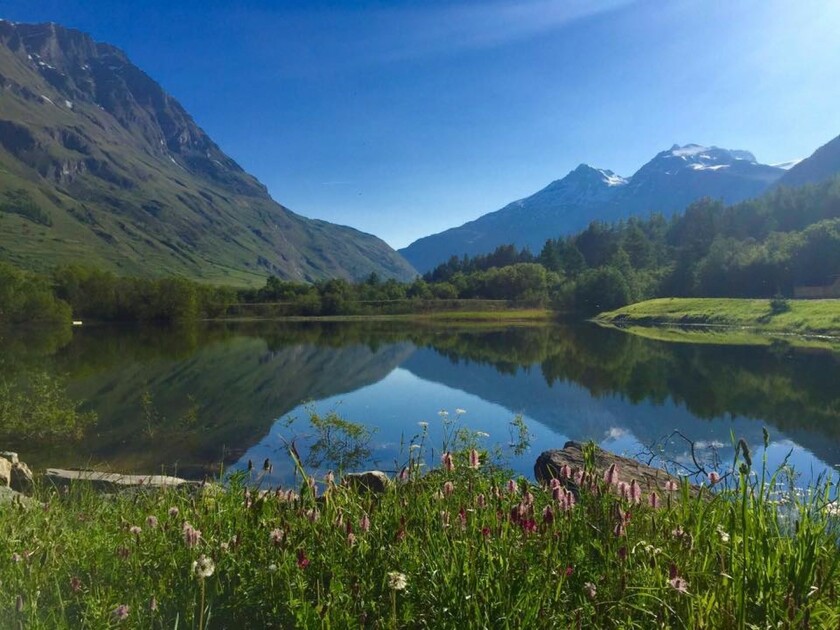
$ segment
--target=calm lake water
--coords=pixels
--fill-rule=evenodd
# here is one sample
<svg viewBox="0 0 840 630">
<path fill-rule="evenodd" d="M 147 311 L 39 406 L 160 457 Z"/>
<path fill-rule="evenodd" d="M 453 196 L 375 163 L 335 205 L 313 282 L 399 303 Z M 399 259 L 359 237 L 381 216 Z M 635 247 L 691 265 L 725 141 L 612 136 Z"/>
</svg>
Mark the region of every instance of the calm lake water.
<svg viewBox="0 0 840 630">
<path fill-rule="evenodd" d="M 676 430 L 695 443 L 697 458 L 721 457 L 724 470 L 732 456 L 732 437 L 745 439 L 761 457 L 764 426 L 769 430 L 768 463 L 775 468 L 788 456 L 805 483 L 840 465 L 840 355 L 825 351 L 794 349 L 784 344 L 762 347 L 674 344 L 652 341 L 593 326 L 470 327 L 376 322 L 287 324 L 273 323 L 218 324 L 179 330 L 152 328 L 88 326 L 59 334 L 8 335 L 0 341 L 0 374 L 9 382 L 42 371 L 66 380 L 67 394 L 99 419 L 81 438 L 59 438 L 42 443 L 6 436 L 4 445 L 35 466 L 92 467 L 129 472 L 174 472 L 191 478 L 246 466 L 250 459 L 259 470 L 267 457 L 273 462 L 272 484 L 290 482 L 293 470 L 286 449 L 292 440 L 313 468 L 322 472 L 338 465 L 329 449 L 310 449 L 324 435 L 310 426 L 310 412 L 323 417 L 332 413 L 373 430 L 369 443 L 356 445 L 359 459 L 348 467 L 398 470 L 428 423 L 425 457 L 437 458 L 447 424 L 487 433 L 478 438 L 484 447 L 498 447 L 511 468 L 532 478 L 534 458 L 544 449 L 562 447 L 566 440 L 593 440 L 611 451 L 632 455 L 652 450 L 668 461 L 690 463 L 689 443 L 672 432 Z M 518 455 L 508 446 L 518 435 L 511 421 L 519 414 L 531 433 L 531 448 Z M 346 436 L 334 429 L 330 436 L 333 447 Z"/>
</svg>

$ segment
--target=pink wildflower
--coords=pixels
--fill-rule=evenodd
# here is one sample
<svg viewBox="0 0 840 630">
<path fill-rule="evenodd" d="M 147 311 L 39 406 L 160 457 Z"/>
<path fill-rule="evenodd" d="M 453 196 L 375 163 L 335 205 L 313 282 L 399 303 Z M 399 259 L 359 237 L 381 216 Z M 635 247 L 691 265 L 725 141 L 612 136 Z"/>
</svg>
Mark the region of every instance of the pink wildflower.
<svg viewBox="0 0 840 630">
<path fill-rule="evenodd" d="M 81 592 L 82 588 L 82 583 L 80 577 L 75 576 L 70 579 L 70 588 L 73 593 L 77 593 Z"/>
<path fill-rule="evenodd" d="M 477 497 L 476 502 L 478 507 L 483 509 L 486 505 L 486 499 L 484 494 L 479 494 Z"/>
<path fill-rule="evenodd" d="M 120 605 L 112 611 L 112 616 L 118 621 L 123 621 L 127 619 L 129 615 L 129 607 L 124 604 Z"/>
<path fill-rule="evenodd" d="M 560 467 L 559 473 L 560 471 L 560 477 L 566 479 L 571 478 L 572 474 L 571 475 L 571 470 L 568 464 L 565 464 Z"/>
<path fill-rule="evenodd" d="M 549 487 L 553 490 L 554 490 L 562 486 L 561 481 L 557 478 L 551 478 L 550 482 L 549 483 Z"/>
<path fill-rule="evenodd" d="M 668 581 L 670 586 L 678 592 L 686 594 L 688 593 L 687 589 L 688 585 L 687 581 L 680 577 L 676 577 Z"/>
<path fill-rule="evenodd" d="M 625 482 L 622 481 L 617 483 L 617 490 L 620 497 L 624 499 L 629 499 L 629 485 Z"/>
<path fill-rule="evenodd" d="M 461 530 L 466 530 L 467 518 L 465 508 L 461 507 L 458 514 Z"/>
<path fill-rule="evenodd" d="M 564 572 L 566 578 L 571 577 L 575 569 L 571 566 L 567 566 Z"/>
<path fill-rule="evenodd" d="M 478 469 L 480 466 L 480 455 L 476 449 L 471 449 L 469 456 L 469 467 L 473 469 Z"/>
<path fill-rule="evenodd" d="M 632 502 L 637 504 L 640 503 L 642 494 L 641 488 L 636 479 L 632 479 L 629 488 L 629 498 Z"/>
<path fill-rule="evenodd" d="M 186 545 L 190 548 L 196 547 L 201 537 L 201 531 L 193 527 L 189 522 L 185 522 L 182 527 L 182 534 Z"/>
<path fill-rule="evenodd" d="M 720 481 L 720 475 L 716 472 L 712 471 L 714 472 L 709 473 L 708 477 L 711 485 L 714 485 Z"/>
<path fill-rule="evenodd" d="M 656 509 L 660 506 L 660 501 L 658 496 L 654 490 L 649 494 L 648 501 L 651 508 Z"/>
<path fill-rule="evenodd" d="M 175 506 L 171 506 L 168 511 L 168 515 L 172 518 L 174 518 L 178 516 L 179 512 L 179 508 Z"/>
<path fill-rule="evenodd" d="M 297 564 L 299 569 L 304 569 L 309 566 L 310 562 L 305 553 L 301 548 L 297 553 Z"/>
<path fill-rule="evenodd" d="M 668 480 L 665 485 L 665 490 L 669 492 L 673 492 L 678 490 L 678 485 L 676 481 L 672 480 Z"/>
<path fill-rule="evenodd" d="M 610 485 L 617 483 L 618 479 L 618 473 L 617 468 L 615 462 L 609 466 L 609 467 L 605 473 L 604 478 L 605 482 Z"/>
<path fill-rule="evenodd" d="M 367 532 L 370 530 L 371 525 L 370 520 L 367 514 L 363 514 L 362 518 L 360 520 L 359 526 L 362 532 Z"/>
<path fill-rule="evenodd" d="M 552 510 L 550 505 L 547 505 L 543 511 L 543 521 L 545 524 L 550 526 L 554 521 L 554 514 Z"/>
<path fill-rule="evenodd" d="M 136 526 L 131 526 L 129 529 L 129 533 L 139 538 L 140 534 L 142 533 L 142 529 L 138 526 L 134 525 Z"/>
<path fill-rule="evenodd" d="M 274 528 L 270 533 L 269 537 L 271 542 L 276 546 L 280 546 L 282 543 L 285 536 L 285 532 L 278 528 Z"/>
<path fill-rule="evenodd" d="M 454 486 L 453 482 L 449 481 L 446 481 L 443 486 L 443 490 L 444 496 L 448 497 L 452 495 L 454 491 Z"/>
<path fill-rule="evenodd" d="M 509 494 L 517 494 L 518 492 L 518 488 L 516 482 L 512 479 L 507 482 L 507 490 Z"/>
<path fill-rule="evenodd" d="M 558 484 L 557 486 L 553 488 L 552 492 L 552 496 L 555 501 L 560 502 L 564 501 L 565 493 L 565 489 Z"/>
<path fill-rule="evenodd" d="M 488 537 L 491 535 L 491 531 L 489 527 L 485 526 L 484 526 L 481 531 L 483 537 Z"/>
<path fill-rule="evenodd" d="M 153 515 L 149 515 L 148 517 L 147 515 L 146 522 L 147 526 L 151 529 L 155 529 L 158 525 L 158 521 L 157 517 Z"/>
<path fill-rule="evenodd" d="M 356 537 L 354 533 L 350 532 L 347 535 L 346 541 L 348 545 L 352 547 L 356 542 Z"/>
<path fill-rule="evenodd" d="M 442 464 L 446 470 L 451 472 L 454 468 L 454 460 L 452 454 L 446 451 L 441 457 Z"/>
</svg>

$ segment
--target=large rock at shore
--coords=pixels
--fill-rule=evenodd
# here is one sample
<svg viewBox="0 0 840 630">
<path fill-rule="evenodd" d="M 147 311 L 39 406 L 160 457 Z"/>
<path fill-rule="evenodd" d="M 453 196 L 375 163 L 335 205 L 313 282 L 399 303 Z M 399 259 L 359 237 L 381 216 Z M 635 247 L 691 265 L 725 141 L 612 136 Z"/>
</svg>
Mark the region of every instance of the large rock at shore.
<svg viewBox="0 0 840 630">
<path fill-rule="evenodd" d="M 4 452 L 0 454 L 0 486 L 10 488 L 14 491 L 26 494 L 32 494 L 34 487 L 34 478 L 32 473 L 28 466 L 24 463 L 20 462 L 16 453 Z"/>
<path fill-rule="evenodd" d="M 182 486 L 199 486 L 199 482 L 190 481 L 176 477 L 161 475 L 127 475 L 115 473 L 107 473 L 88 470 L 78 470 L 48 469 L 44 476 L 46 481 L 59 488 L 65 487 L 75 483 L 87 483 L 97 491 L 112 492 L 129 488 L 148 488 L 152 489 L 181 487 Z"/>
<path fill-rule="evenodd" d="M 359 491 L 364 491 L 376 493 L 384 493 L 390 484 L 390 479 L 387 474 L 381 471 L 366 471 L 366 472 L 346 474 L 343 479 L 344 484 Z"/>
<path fill-rule="evenodd" d="M 14 506 L 18 505 L 25 508 L 30 507 L 35 504 L 35 501 L 31 498 L 21 493 L 17 492 L 6 486 L 0 486 L 0 509 L 10 506 Z"/>
<path fill-rule="evenodd" d="M 681 479 L 661 469 L 650 466 L 636 460 L 613 454 L 596 446 L 595 451 L 594 464 L 598 475 L 602 476 L 611 465 L 616 464 L 617 480 L 629 483 L 634 479 L 646 493 L 654 490 L 664 495 L 666 484 L 671 481 L 681 484 Z M 534 466 L 534 472 L 536 480 L 543 484 L 549 483 L 552 478 L 559 479 L 568 485 L 561 475 L 561 468 L 566 464 L 572 471 L 584 469 L 584 456 L 581 444 L 571 441 L 566 443 L 562 449 L 549 450 L 540 454 Z"/>
</svg>

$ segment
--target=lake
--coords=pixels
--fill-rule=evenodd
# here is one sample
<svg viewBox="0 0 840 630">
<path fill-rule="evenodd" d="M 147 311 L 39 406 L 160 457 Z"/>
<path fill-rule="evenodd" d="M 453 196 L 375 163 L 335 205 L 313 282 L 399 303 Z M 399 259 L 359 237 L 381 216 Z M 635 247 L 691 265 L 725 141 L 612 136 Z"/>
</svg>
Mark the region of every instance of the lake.
<svg viewBox="0 0 840 630">
<path fill-rule="evenodd" d="M 422 452 L 430 465 L 439 455 L 445 436 L 461 428 L 515 472 L 532 477 L 534 460 L 542 450 L 562 447 L 567 440 L 593 440 L 610 451 L 631 455 L 644 453 L 677 466 L 720 459 L 725 470 L 733 455 L 733 437 L 747 440 L 759 460 L 763 452 L 763 426 L 769 430 L 768 464 L 775 468 L 786 460 L 796 468 L 803 485 L 840 464 L 840 355 L 830 351 L 794 348 L 782 342 L 766 347 L 676 344 L 650 340 L 588 324 L 519 326 L 469 325 L 362 321 L 337 323 L 220 323 L 180 329 L 121 326 L 86 326 L 68 331 L 4 335 L 0 342 L 0 375 L 9 386 L 45 374 L 65 388 L 64 394 L 98 419 L 81 434 L 40 439 L 4 434 L 2 448 L 16 450 L 34 467 L 92 467 L 123 472 L 170 472 L 197 479 L 226 470 L 247 469 L 249 460 L 260 471 L 266 458 L 273 464 L 265 483 L 290 483 L 294 474 L 287 447 L 293 442 L 312 469 L 321 473 L 333 468 L 399 470 L 413 453 Z M 366 426 L 371 432 L 367 439 L 349 437 L 338 419 Z M 518 416 L 529 430 L 530 446 L 523 451 L 510 445 L 520 442 Z M 313 412 L 321 422 L 320 430 L 309 420 Z M 422 451 L 410 445 L 425 440 Z"/>
</svg>

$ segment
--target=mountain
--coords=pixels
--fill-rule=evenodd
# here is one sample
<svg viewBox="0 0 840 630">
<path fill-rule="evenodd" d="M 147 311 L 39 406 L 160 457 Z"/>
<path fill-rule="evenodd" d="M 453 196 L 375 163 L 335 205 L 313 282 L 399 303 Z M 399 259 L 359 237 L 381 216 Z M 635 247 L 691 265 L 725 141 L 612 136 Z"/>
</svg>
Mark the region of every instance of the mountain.
<svg viewBox="0 0 840 630">
<path fill-rule="evenodd" d="M 579 231 L 595 220 L 611 221 L 656 211 L 669 214 L 682 210 L 693 201 L 704 196 L 722 199 L 725 203 L 734 203 L 760 194 L 785 173 L 782 168 L 760 164 L 750 152 L 689 144 L 681 147 L 677 145 L 659 153 L 629 178 L 623 178 L 608 170 L 595 168 L 582 164 L 562 179 L 555 181 L 533 195 L 458 227 L 419 239 L 399 252 L 420 271 L 425 272 L 454 255 L 487 253 L 500 245 L 512 243 L 538 253 L 547 239 Z"/>
<path fill-rule="evenodd" d="M 274 202 L 263 185 L 225 154 L 195 122 L 180 104 L 114 46 L 96 42 L 82 32 L 51 24 L 26 25 L 0 21 L 0 260 L 43 271 L 57 264 L 79 262 L 134 275 L 178 275 L 224 283 L 261 284 L 269 274 L 296 280 L 313 280 L 326 277 L 362 278 L 374 271 L 382 276 L 406 279 L 416 275 L 410 265 L 380 239 L 353 229 L 303 217 Z"/>
<path fill-rule="evenodd" d="M 794 187 L 810 183 L 817 183 L 840 173 L 840 135 L 818 149 L 809 157 L 800 161 L 790 168 L 778 182 L 780 186 Z"/>
</svg>

